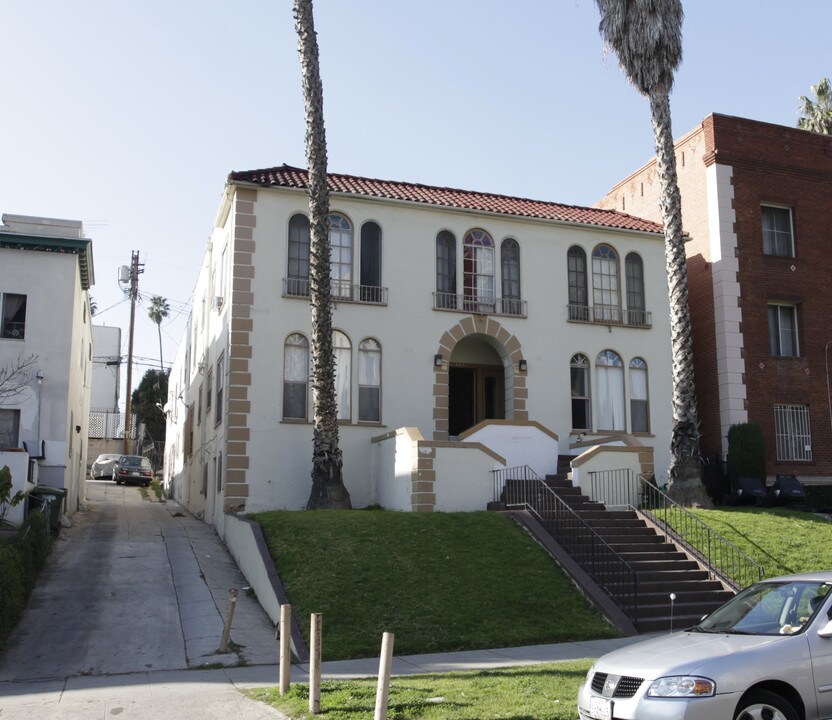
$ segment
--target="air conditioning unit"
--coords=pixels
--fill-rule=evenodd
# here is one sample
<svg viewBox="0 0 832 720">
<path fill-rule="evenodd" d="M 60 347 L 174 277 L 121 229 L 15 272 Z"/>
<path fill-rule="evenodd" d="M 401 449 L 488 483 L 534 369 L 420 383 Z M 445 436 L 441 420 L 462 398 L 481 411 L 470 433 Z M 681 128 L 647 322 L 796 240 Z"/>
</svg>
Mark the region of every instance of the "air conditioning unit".
<svg viewBox="0 0 832 720">
<path fill-rule="evenodd" d="M 221 296 L 215 296 L 213 300 L 212 306 L 214 310 L 219 311 L 221 310 L 224 304 L 224 298 Z"/>
</svg>

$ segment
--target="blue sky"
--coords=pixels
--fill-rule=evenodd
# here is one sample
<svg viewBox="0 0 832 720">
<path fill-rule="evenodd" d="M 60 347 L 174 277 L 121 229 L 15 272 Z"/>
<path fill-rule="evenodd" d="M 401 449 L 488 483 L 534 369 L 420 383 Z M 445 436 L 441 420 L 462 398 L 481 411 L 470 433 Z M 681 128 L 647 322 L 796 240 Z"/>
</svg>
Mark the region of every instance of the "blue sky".
<svg viewBox="0 0 832 720">
<path fill-rule="evenodd" d="M 93 242 L 99 322 L 123 327 L 125 352 L 129 307 L 117 285 L 117 270 L 138 249 L 145 266 L 140 292 L 166 296 L 175 310 L 162 327 L 165 361 L 171 360 L 184 331 L 189 299 L 228 172 L 283 164 L 305 165 L 303 108 L 291 0 L 75 0 L 4 0 L 0 6 L 2 90 L 0 129 L 0 212 L 80 219 Z M 613 56 L 605 56 L 593 0 L 349 0 L 316 0 L 315 11 L 320 45 L 330 171 L 494 192 L 587 206 L 651 157 L 653 150 L 648 104 L 624 79 Z M 682 135 L 713 111 L 794 126 L 799 97 L 821 78 L 832 74 L 832 52 L 828 38 L 832 9 L 829 0 L 686 0 L 683 61 L 671 100 L 675 135 Z M 137 312 L 136 356 L 158 358 L 158 338 L 144 304 Z"/>
</svg>

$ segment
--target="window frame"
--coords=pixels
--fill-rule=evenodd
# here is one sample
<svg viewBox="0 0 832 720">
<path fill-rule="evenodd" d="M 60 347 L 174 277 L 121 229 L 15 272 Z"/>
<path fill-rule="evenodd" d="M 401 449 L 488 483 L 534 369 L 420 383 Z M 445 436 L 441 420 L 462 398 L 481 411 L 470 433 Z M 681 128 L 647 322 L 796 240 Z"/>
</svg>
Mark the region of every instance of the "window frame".
<svg viewBox="0 0 832 720">
<path fill-rule="evenodd" d="M 647 434 L 651 433 L 650 412 L 649 374 L 647 362 L 642 357 L 636 357 L 631 359 L 628 369 L 629 378 L 630 420 L 630 428 L 632 433 L 642 433 Z M 635 397 L 636 389 L 633 374 L 634 370 L 637 374 L 643 372 L 644 384 L 644 397 Z M 646 426 L 637 428 L 636 425 L 636 418 L 642 416 L 635 411 L 637 407 L 643 407 Z"/>
<path fill-rule="evenodd" d="M 585 353 L 575 353 L 570 360 L 570 382 L 571 404 L 571 419 L 572 429 L 588 433 L 592 428 L 592 417 L 591 366 L 589 358 Z M 576 403 L 583 403 L 583 409 L 586 419 L 586 427 L 581 427 L 575 424 L 576 414 Z M 576 393 L 576 372 L 580 372 L 583 378 L 584 391 L 583 395 Z"/>
<path fill-rule="evenodd" d="M 795 304 L 779 302 L 768 302 L 767 311 L 769 335 L 769 353 L 775 357 L 800 357 L 799 328 L 799 321 L 798 306 Z M 783 330 L 782 316 L 784 311 L 789 311 L 792 322 L 792 329 Z M 794 352 L 784 352 L 784 332 L 790 334 Z"/>
<path fill-rule="evenodd" d="M 588 321 L 590 318 L 589 303 L 587 257 L 584 247 L 573 245 L 567 250 L 567 268 L 569 320 L 575 320 Z"/>
<path fill-rule="evenodd" d="M 592 255 L 592 285 L 593 317 L 596 322 L 606 322 L 620 325 L 621 319 L 620 259 L 617 250 L 607 243 L 602 243 L 594 247 Z"/>
<path fill-rule="evenodd" d="M 763 254 L 769 257 L 792 258 L 796 257 L 793 209 L 789 206 L 770 203 L 762 203 L 761 207 L 761 227 Z M 786 252 L 778 252 L 778 233 L 782 235 L 786 231 L 777 229 L 775 215 L 779 212 L 788 212 L 788 240 L 789 246 Z M 773 225 L 766 228 L 766 210 L 772 214 Z"/>
<path fill-rule="evenodd" d="M 629 325 L 646 326 L 646 304 L 643 260 L 637 252 L 629 252 L 625 258 L 625 287 L 627 302 L 627 316 Z"/>
<path fill-rule="evenodd" d="M 220 353 L 216 362 L 215 413 L 215 426 L 221 424 L 223 412 L 224 388 L 224 353 Z"/>
<path fill-rule="evenodd" d="M 382 379 L 382 348 L 380 342 L 375 338 L 369 337 L 361 340 L 358 347 L 358 423 L 381 423 Z M 377 417 L 367 417 L 365 411 L 365 404 L 362 397 L 375 390 Z M 368 359 L 373 359 L 373 363 L 377 366 L 378 384 L 373 384 L 365 382 Z M 374 347 L 369 346 L 372 342 Z"/>
<path fill-rule="evenodd" d="M 286 294 L 292 296 L 309 296 L 310 255 L 311 235 L 309 219 L 304 213 L 295 213 L 289 220 L 288 226 L 287 249 L 287 281 Z"/>
<path fill-rule="evenodd" d="M 339 212 L 331 212 L 329 226 L 330 256 L 330 272 L 331 294 L 334 299 L 341 299 L 348 300 L 352 298 L 353 262 L 353 225 L 347 216 Z"/>
<path fill-rule="evenodd" d="M 522 315 L 522 293 L 520 255 L 520 246 L 518 240 L 513 237 L 508 237 L 501 240 L 500 249 L 501 287 L 502 301 L 502 313 L 508 315 Z"/>
<path fill-rule="evenodd" d="M 292 421 L 307 421 L 309 417 L 309 378 L 311 370 L 311 364 L 310 344 L 308 338 L 302 333 L 290 333 L 284 340 L 283 377 L 282 419 Z M 303 380 L 297 379 L 287 379 L 287 348 L 305 348 L 306 372 Z M 287 415 L 287 398 L 294 400 L 295 395 L 287 392 L 287 385 L 298 388 L 303 385 L 303 412 L 299 415 Z M 290 338 L 297 338 L 303 341 L 290 344 Z"/>
<path fill-rule="evenodd" d="M 436 289 L 436 306 L 445 309 L 457 309 L 457 267 L 456 238 L 454 234 L 447 230 L 442 230 L 436 234 L 435 253 L 436 271 L 435 275 Z"/>
<path fill-rule="evenodd" d="M 382 241 L 382 228 L 376 221 L 366 221 L 361 225 L 360 236 L 359 281 L 361 300 L 365 302 L 382 302 L 382 252 L 383 248 Z"/>
<path fill-rule="evenodd" d="M 598 409 L 598 432 L 627 432 L 626 391 L 624 365 L 622 356 L 614 350 L 606 349 L 598 353 L 595 360 L 596 376 L 596 405 Z M 610 427 L 602 425 L 607 419 L 611 420 Z M 619 405 L 619 413 L 616 413 L 615 402 Z M 609 412 L 604 412 L 609 405 Z M 614 380 L 617 387 L 612 386 Z M 613 390 L 617 392 L 613 398 Z M 615 427 L 619 422 L 621 427 Z M 607 388 L 606 394 L 602 391 Z"/>
<path fill-rule="evenodd" d="M 465 310 L 478 313 L 494 313 L 496 293 L 496 270 L 495 263 L 496 259 L 495 246 L 492 236 L 486 231 L 480 228 L 475 228 L 467 231 L 463 239 L 463 302 Z"/>
<path fill-rule="evenodd" d="M 5 292 L 0 294 L 0 339 L 15 340 L 25 340 L 26 334 L 26 318 L 28 306 L 28 295 L 21 293 L 11 293 Z M 7 308 L 7 304 L 11 302 L 11 298 L 22 298 L 22 304 L 14 310 Z"/>
<path fill-rule="evenodd" d="M 332 345 L 335 364 L 335 388 L 337 415 L 337 421 L 347 423 L 351 422 L 352 398 L 352 344 L 347 334 L 339 329 L 332 329 Z M 338 340 L 343 340 L 343 344 L 339 345 Z"/>
</svg>

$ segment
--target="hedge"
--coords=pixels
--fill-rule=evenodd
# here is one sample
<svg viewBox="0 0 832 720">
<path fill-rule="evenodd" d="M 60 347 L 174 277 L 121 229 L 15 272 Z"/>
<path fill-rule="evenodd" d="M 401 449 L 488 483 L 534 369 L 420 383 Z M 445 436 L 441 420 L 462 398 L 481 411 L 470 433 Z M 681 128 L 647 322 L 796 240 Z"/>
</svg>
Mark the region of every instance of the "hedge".
<svg viewBox="0 0 832 720">
<path fill-rule="evenodd" d="M 0 576 L 3 580 L 0 584 L 0 651 L 4 648 L 9 635 L 22 616 L 26 601 L 34 587 L 38 574 L 43 567 L 51 547 L 51 541 L 47 532 L 46 519 L 42 513 L 34 512 L 29 515 L 17 534 L 13 537 L 6 539 L 0 539 Z"/>
</svg>

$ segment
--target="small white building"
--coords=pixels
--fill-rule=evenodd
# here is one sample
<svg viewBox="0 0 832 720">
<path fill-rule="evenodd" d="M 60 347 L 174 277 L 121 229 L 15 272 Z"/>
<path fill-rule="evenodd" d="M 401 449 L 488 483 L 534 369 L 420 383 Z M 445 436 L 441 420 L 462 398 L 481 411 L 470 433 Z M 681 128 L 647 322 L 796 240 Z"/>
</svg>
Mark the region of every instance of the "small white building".
<svg viewBox="0 0 832 720">
<path fill-rule="evenodd" d="M 330 174 L 333 320 L 344 480 L 355 507 L 376 504 L 407 510 L 484 509 L 493 496 L 491 470 L 528 464 L 539 475 L 556 472 L 559 454 L 576 456 L 611 446 L 637 460 L 638 468 L 667 481 L 671 422 L 671 365 L 663 232 L 657 224 L 617 212 L 459 190 Z M 192 317 L 170 375 L 165 475 L 175 497 L 223 532 L 224 512 L 304 508 L 311 488 L 312 427 L 309 375 L 309 228 L 305 170 L 283 167 L 230 174 L 194 292 Z"/>
<path fill-rule="evenodd" d="M 34 483 L 67 490 L 66 511 L 70 515 L 83 503 L 87 456 L 87 425 L 92 367 L 92 336 L 88 291 L 94 280 L 91 240 L 84 237 L 82 222 L 3 214 L 0 229 L 0 368 L 12 379 L 0 393 L 0 466 L 9 465 L 15 490 L 29 490 Z M 22 519 L 23 506 L 17 506 L 5 518 L 13 522 Z"/>
</svg>

